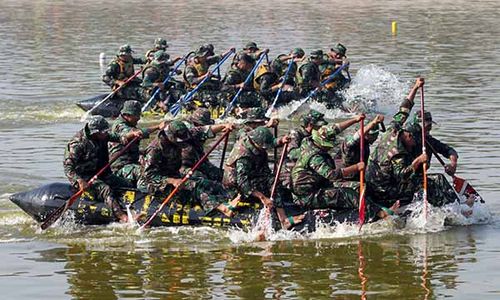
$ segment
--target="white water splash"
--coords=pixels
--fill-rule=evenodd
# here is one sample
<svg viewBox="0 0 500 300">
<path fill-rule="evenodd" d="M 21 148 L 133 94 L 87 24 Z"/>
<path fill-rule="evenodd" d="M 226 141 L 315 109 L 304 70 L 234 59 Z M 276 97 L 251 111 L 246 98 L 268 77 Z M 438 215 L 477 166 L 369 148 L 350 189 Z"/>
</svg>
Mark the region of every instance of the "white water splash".
<svg viewBox="0 0 500 300">
<path fill-rule="evenodd" d="M 367 113 L 372 112 L 379 112 L 392 115 L 398 109 L 398 105 L 405 96 L 409 89 L 407 83 L 400 81 L 396 75 L 374 64 L 361 67 L 352 81 L 349 88 L 343 94 L 346 99 L 345 104 L 354 111 Z"/>
</svg>

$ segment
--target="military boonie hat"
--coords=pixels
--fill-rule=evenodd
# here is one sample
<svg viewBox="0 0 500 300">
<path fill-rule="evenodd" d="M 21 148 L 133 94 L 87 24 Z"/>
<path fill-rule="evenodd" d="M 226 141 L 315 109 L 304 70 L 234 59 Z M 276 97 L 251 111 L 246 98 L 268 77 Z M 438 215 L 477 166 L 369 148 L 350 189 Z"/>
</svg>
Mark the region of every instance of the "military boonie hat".
<svg viewBox="0 0 500 300">
<path fill-rule="evenodd" d="M 210 49 L 208 49 L 203 45 L 195 52 L 195 56 L 197 57 L 201 57 L 206 56 L 210 54 Z"/>
<path fill-rule="evenodd" d="M 100 132 L 105 132 L 109 131 L 109 124 L 105 119 L 104 117 L 100 116 L 92 116 L 85 126 L 90 136 L 91 135 Z"/>
<path fill-rule="evenodd" d="M 318 145 L 327 148 L 333 148 L 334 146 L 334 142 L 336 138 L 337 134 L 335 130 L 332 128 L 326 126 L 322 126 L 320 129 L 312 131 L 312 140 Z"/>
<path fill-rule="evenodd" d="M 248 42 L 243 49 L 244 50 L 259 50 L 259 48 L 258 48 L 256 43 L 254 42 Z"/>
<path fill-rule="evenodd" d="M 159 48 L 163 49 L 168 48 L 167 40 L 166 40 L 162 38 L 156 38 L 155 41 L 155 46 L 157 46 Z"/>
<path fill-rule="evenodd" d="M 122 114 L 126 114 L 138 117 L 140 117 L 141 113 L 142 106 L 141 105 L 138 101 L 133 100 L 129 100 L 125 102 L 121 111 Z"/>
<path fill-rule="evenodd" d="M 191 115 L 187 117 L 188 121 L 192 122 L 195 126 L 202 126 L 211 125 L 215 123 L 213 119 L 211 118 L 211 114 L 209 110 L 205 108 L 197 108 Z"/>
<path fill-rule="evenodd" d="M 164 61 L 168 60 L 170 56 L 163 50 L 159 50 L 155 52 L 153 56 L 155 61 Z"/>
<path fill-rule="evenodd" d="M 305 51 L 301 48 L 294 48 L 291 53 L 292 55 L 296 57 L 301 58 L 305 55 Z"/>
<path fill-rule="evenodd" d="M 204 48 L 207 50 L 208 50 L 208 55 L 211 56 L 215 55 L 215 49 L 213 45 L 214 44 L 205 44 L 201 47 Z"/>
<path fill-rule="evenodd" d="M 248 133 L 248 136 L 252 142 L 262 149 L 268 149 L 273 148 L 275 144 L 274 141 L 274 137 L 270 130 L 266 127 L 261 126 L 254 129 Z"/>
<path fill-rule="evenodd" d="M 173 120 L 169 125 L 165 127 L 164 132 L 167 137 L 169 141 L 176 143 L 181 143 L 189 141 L 191 139 L 191 135 L 188 128 L 187 127 L 183 122 L 178 120 Z"/>
<path fill-rule="evenodd" d="M 425 125 L 430 124 L 437 124 L 437 123 L 433 121 L 432 116 L 430 111 L 424 111 L 424 121 Z M 421 124 L 421 111 L 417 111 L 415 114 L 414 119 L 414 123 Z"/>
<path fill-rule="evenodd" d="M 310 55 L 311 58 L 314 59 L 322 58 L 324 54 L 322 50 L 315 50 L 311 52 Z"/>
<path fill-rule="evenodd" d="M 312 109 L 306 114 L 302 115 L 301 119 L 303 123 L 304 126 L 308 126 L 306 125 L 311 124 L 314 126 L 323 126 L 328 124 L 328 123 L 324 118 L 324 114 L 319 112 L 319 111 Z"/>
<path fill-rule="evenodd" d="M 331 51 L 342 55 L 343 56 L 345 56 L 347 50 L 345 46 L 339 43 L 338 44 L 330 49 Z"/>
<path fill-rule="evenodd" d="M 261 107 L 255 107 L 247 110 L 245 115 L 243 116 L 245 119 L 244 124 L 253 123 L 264 123 L 270 120 L 267 118 L 265 114 L 266 114 L 265 110 Z"/>
<path fill-rule="evenodd" d="M 119 55 L 123 55 L 132 54 L 130 53 L 134 52 L 129 44 L 124 44 L 126 45 L 122 45 L 119 49 Z"/>
</svg>

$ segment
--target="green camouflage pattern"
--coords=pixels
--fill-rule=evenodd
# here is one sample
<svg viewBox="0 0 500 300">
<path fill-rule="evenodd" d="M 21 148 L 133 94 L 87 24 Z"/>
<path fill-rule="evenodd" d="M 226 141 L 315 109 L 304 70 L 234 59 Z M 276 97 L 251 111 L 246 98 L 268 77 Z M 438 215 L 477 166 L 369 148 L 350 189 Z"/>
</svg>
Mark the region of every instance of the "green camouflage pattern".
<svg viewBox="0 0 500 300">
<path fill-rule="evenodd" d="M 274 148 L 275 144 L 276 144 L 275 139 L 272 132 L 268 128 L 263 126 L 259 126 L 248 133 L 248 136 L 250 140 L 258 146 L 264 149 L 269 149 Z"/>
<path fill-rule="evenodd" d="M 102 116 L 98 115 L 99 116 L 91 116 L 89 121 L 87 122 L 85 127 L 89 135 L 100 132 L 107 132 L 109 129 L 109 123 Z"/>
<path fill-rule="evenodd" d="M 229 102 L 235 96 L 238 90 L 238 89 L 231 86 L 239 84 L 244 82 L 250 73 L 236 68 L 232 68 L 227 72 L 224 82 L 223 90 L 229 94 L 227 95 Z M 254 89 L 251 84 L 243 89 L 236 101 L 238 107 L 242 108 L 261 107 L 262 105 L 262 100 L 260 96 Z M 253 82 L 253 76 L 252 74 L 249 82 Z"/>
<path fill-rule="evenodd" d="M 234 195 L 238 193 L 245 199 L 249 199 L 253 191 L 259 191 L 266 195 L 269 195 L 273 177 L 268 164 L 268 155 L 266 151 L 257 149 L 249 140 L 248 136 L 242 136 L 235 144 L 225 164 L 225 168 L 223 184 L 227 189 L 232 191 Z"/>
<path fill-rule="evenodd" d="M 139 117 L 141 116 L 141 110 L 142 106 L 140 102 L 134 100 L 130 100 L 125 102 L 124 103 L 123 107 L 121 110 L 121 114 L 127 114 L 132 116 Z"/>
<path fill-rule="evenodd" d="M 335 185 L 336 182 L 342 179 L 342 175 L 341 170 L 336 168 L 334 160 L 326 151 L 316 146 L 310 138 L 306 138 L 301 145 L 301 155 L 292 170 L 292 177 L 293 199 L 295 204 L 308 209 L 321 209 L 330 208 L 338 210 L 348 209 L 352 209 L 357 207 L 358 192 L 351 187 Z"/>
<path fill-rule="evenodd" d="M 324 118 L 324 114 L 316 110 L 312 109 L 311 108 L 308 112 L 303 114 L 300 119 L 302 123 L 303 126 L 307 126 L 308 124 L 312 124 L 313 126 L 318 127 L 325 125 L 329 124 L 328 123 Z"/>
</svg>

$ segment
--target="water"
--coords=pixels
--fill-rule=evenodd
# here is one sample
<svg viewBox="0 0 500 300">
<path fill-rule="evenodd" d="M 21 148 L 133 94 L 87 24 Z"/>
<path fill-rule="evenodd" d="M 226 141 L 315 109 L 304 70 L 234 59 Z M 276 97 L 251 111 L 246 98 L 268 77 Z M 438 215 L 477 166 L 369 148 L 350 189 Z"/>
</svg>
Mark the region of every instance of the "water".
<svg viewBox="0 0 500 300">
<path fill-rule="evenodd" d="M 228 1 L 81 1 L 5 0 L 0 2 L 0 64 L 4 73 L 0 81 L 0 256 L 0 287 L 3 299 L 81 299 L 260 298 L 427 299 L 450 297 L 465 299 L 498 299 L 500 292 L 498 284 L 498 239 L 499 165 L 498 145 L 500 74 L 500 22 L 497 16 L 500 6 L 497 1 L 359 1 L 282 1 L 278 3 L 256 0 L 239 3 Z M 424 227 L 418 216 L 402 231 L 389 221 L 366 225 L 360 234 L 355 226 L 341 225 L 331 228 L 320 228 L 315 234 L 301 235 L 284 232 L 272 233 L 267 242 L 253 242 L 252 233 L 208 228 L 170 228 L 138 232 L 133 225 L 113 225 L 102 227 L 84 227 L 68 222 L 42 233 L 30 218 L 7 200 L 9 194 L 56 181 L 64 181 L 62 158 L 66 142 L 81 126 L 79 119 L 82 113 L 73 103 L 108 90 L 100 81 L 99 54 L 104 51 L 109 61 L 122 43 L 130 43 L 138 56 L 144 53 L 158 36 L 167 38 L 172 55 L 181 55 L 203 43 L 212 42 L 218 52 L 254 39 L 260 47 L 270 48 L 273 56 L 299 46 L 308 51 L 319 48 L 327 49 L 339 41 L 347 46 L 355 81 L 347 97 L 377 100 L 375 109 L 390 117 L 417 75 L 426 77 L 426 106 L 439 124 L 432 130 L 435 136 L 454 146 L 459 152 L 459 175 L 470 180 L 488 203 L 478 211 L 479 216 L 494 215 L 487 224 L 477 225 L 485 220 L 456 220 L 460 224 L 477 224 L 450 228 L 442 225 L 443 216 L 451 213 L 441 210 L 432 211 L 431 221 Z M 390 27 L 392 20 L 398 21 L 398 36 L 391 36 Z M 341 112 L 327 112 L 329 118 L 346 117 Z M 439 164 L 433 161 L 433 171 L 440 171 Z"/>
</svg>

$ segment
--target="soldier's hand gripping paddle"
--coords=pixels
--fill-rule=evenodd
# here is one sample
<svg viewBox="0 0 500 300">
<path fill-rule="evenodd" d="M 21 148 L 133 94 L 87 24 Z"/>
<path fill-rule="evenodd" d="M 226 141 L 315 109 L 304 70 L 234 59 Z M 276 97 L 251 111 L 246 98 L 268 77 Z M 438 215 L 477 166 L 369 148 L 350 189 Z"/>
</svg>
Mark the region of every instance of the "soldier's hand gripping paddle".
<svg viewBox="0 0 500 300">
<path fill-rule="evenodd" d="M 158 208 L 140 228 L 141 230 L 148 226 L 158 214 L 170 201 L 173 197 L 181 188 L 184 184 L 207 158 L 210 154 L 231 132 L 231 130 L 227 130 L 216 142 L 203 156 L 191 169 L 182 179 L 181 181 L 172 191 L 162 202 Z"/>
<path fill-rule="evenodd" d="M 141 73 L 142 69 L 142 66 L 140 69 L 129 78 L 121 85 L 110 93 L 110 94 L 100 101 L 84 114 L 80 120 L 82 122 L 84 122 L 88 117 L 91 113 L 93 111 L 103 103 L 114 96 L 114 95 L 131 81 L 135 78 Z"/>
<path fill-rule="evenodd" d="M 84 193 L 85 189 L 81 189 L 68 199 L 65 204 L 61 206 L 54 211 L 50 213 L 45 220 L 41 225 L 41 229 L 44 230 L 48 228 L 57 221 L 72 204 Z M 97 178 L 105 171 L 109 168 L 111 164 L 130 148 L 133 143 L 139 139 L 139 137 L 134 137 L 128 144 L 111 158 L 109 162 L 94 175 L 88 182 L 87 188 L 91 187 Z"/>
</svg>

